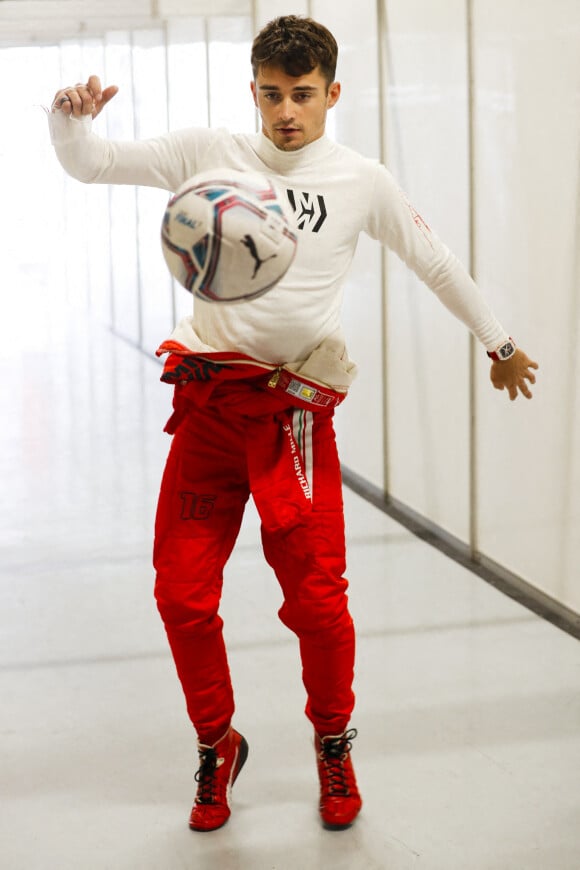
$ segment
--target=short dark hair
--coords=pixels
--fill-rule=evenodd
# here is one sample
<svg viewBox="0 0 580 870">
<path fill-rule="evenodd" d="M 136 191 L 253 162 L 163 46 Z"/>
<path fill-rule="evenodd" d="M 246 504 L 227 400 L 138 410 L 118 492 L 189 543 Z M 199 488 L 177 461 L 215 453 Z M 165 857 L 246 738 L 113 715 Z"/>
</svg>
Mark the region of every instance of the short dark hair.
<svg viewBox="0 0 580 870">
<path fill-rule="evenodd" d="M 337 41 L 327 28 L 310 18 L 292 15 L 278 17 L 265 25 L 255 38 L 252 46 L 251 61 L 254 78 L 256 78 L 260 67 L 270 65 L 282 68 L 287 75 L 298 77 L 309 73 L 319 66 L 328 86 L 335 80 L 338 51 Z"/>
</svg>

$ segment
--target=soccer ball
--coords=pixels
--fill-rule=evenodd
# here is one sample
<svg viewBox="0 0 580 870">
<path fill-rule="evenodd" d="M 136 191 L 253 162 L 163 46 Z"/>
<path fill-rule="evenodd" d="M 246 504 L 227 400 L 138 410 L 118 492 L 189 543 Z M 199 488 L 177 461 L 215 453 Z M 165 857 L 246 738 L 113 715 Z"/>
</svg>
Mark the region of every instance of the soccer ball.
<svg viewBox="0 0 580 870">
<path fill-rule="evenodd" d="M 169 201 L 163 219 L 161 233 L 163 255 L 170 271 L 177 281 L 197 297 L 211 302 L 230 302 L 256 298 L 275 286 L 286 273 L 295 256 L 297 237 L 289 204 L 270 180 L 260 174 L 226 169 L 219 169 L 199 174 L 186 181 Z"/>
</svg>

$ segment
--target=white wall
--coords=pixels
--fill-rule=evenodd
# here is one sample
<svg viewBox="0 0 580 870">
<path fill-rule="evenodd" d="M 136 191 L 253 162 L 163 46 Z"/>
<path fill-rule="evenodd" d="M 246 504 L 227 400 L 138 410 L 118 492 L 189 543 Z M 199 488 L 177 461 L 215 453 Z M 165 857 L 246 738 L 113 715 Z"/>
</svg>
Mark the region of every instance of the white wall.
<svg viewBox="0 0 580 870">
<path fill-rule="evenodd" d="M 380 108 L 387 110 L 386 162 L 425 219 L 467 265 L 473 258 L 477 278 L 503 323 L 541 364 L 534 400 L 511 403 L 488 384 L 488 364 L 482 347 L 476 350 L 474 403 L 470 406 L 468 333 L 396 259 L 389 255 L 384 276 L 378 246 L 362 238 L 345 297 L 345 322 L 351 354 L 360 365 L 360 376 L 336 420 L 344 464 L 424 516 L 568 606 L 580 612 L 580 387 L 578 278 L 579 200 L 580 5 L 574 0 L 472 0 L 473 30 L 470 45 L 464 0 L 387 0 L 385 33 L 378 30 L 376 0 L 362 0 L 354 6 L 322 0 L 292 4 L 263 2 L 254 8 L 257 25 L 284 12 L 312 13 L 335 32 L 342 47 L 339 69 L 344 94 L 330 118 L 329 134 L 370 156 L 380 155 Z M 64 247 L 69 300 L 86 305 L 123 335 L 152 352 L 175 319 L 190 309 L 190 297 L 168 281 L 159 250 L 153 243 L 164 195 L 156 191 L 88 188 L 63 180 L 45 145 L 45 120 L 31 102 L 49 102 L 60 81 L 77 80 L 102 65 L 107 80 L 122 85 L 115 107 L 99 123 L 108 136 L 141 136 L 186 124 L 227 123 L 235 129 L 254 129 L 255 116 L 248 90 L 252 18 L 245 14 L 208 20 L 199 17 L 173 19 L 143 31 L 109 31 L 104 38 L 62 43 L 62 47 L 31 50 L 27 63 L 17 51 L 0 53 L 0 73 L 20 77 L 19 105 L 8 109 L 28 133 L 20 150 L 11 139 L 3 141 L 2 188 L 15 197 L 23 179 L 12 168 L 19 149 L 29 162 L 39 164 L 52 218 L 37 252 L 43 268 L 63 268 L 54 250 Z M 474 249 L 470 250 L 468 57 L 471 45 L 474 74 Z M 21 242 L 27 218 L 12 214 L 4 232 L 13 255 L 33 274 L 35 252 Z M 386 49 L 388 83 L 380 104 L 378 49 Z M 222 74 L 224 55 L 239 72 L 227 77 L 238 90 L 233 101 Z M 474 514 L 470 514 L 470 467 L 475 471 Z M 470 453 L 470 415 L 475 419 L 476 448 Z M 56 206 L 63 189 L 65 210 Z"/>
<path fill-rule="evenodd" d="M 388 448 L 390 493 L 469 543 L 469 463 L 473 462 L 476 478 L 473 545 L 481 552 L 573 609 L 580 610 L 580 503 L 578 493 L 580 442 L 577 345 L 579 328 L 578 283 L 580 113 L 580 6 L 570 0 L 523 4 L 517 0 L 473 0 L 474 119 L 474 259 L 477 279 L 504 325 L 541 365 L 535 399 L 512 404 L 489 387 L 486 355 L 477 348 L 475 406 L 468 406 L 468 349 L 463 329 L 449 319 L 409 274 L 395 262 L 390 262 L 388 278 Z M 465 4 L 454 0 L 388 0 L 390 166 L 428 221 L 465 263 L 469 262 L 467 21 Z M 475 415 L 476 445 L 472 457 L 467 452 L 470 411 Z"/>
<path fill-rule="evenodd" d="M 474 9 L 477 98 L 477 255 L 479 280 L 517 339 L 540 359 L 541 367 L 535 400 L 513 408 L 498 400 L 482 383 L 478 406 L 479 543 L 481 550 L 559 599 L 580 610 L 580 432 L 577 351 L 580 327 L 578 254 L 580 189 L 580 5 L 574 0 L 522 4 L 514 0 L 478 0 Z"/>
<path fill-rule="evenodd" d="M 392 495 L 465 541 L 469 532 L 469 473 L 468 332 L 448 314 L 436 299 L 394 256 L 390 256 L 388 274 L 387 352 L 388 375 L 388 453 L 389 489 Z M 428 5 L 419 0 L 392 0 L 387 5 L 388 109 L 388 132 L 387 161 L 398 182 L 426 221 L 467 267 L 469 259 L 467 99 L 466 76 L 465 3 L 461 0 L 433 0 Z"/>
</svg>

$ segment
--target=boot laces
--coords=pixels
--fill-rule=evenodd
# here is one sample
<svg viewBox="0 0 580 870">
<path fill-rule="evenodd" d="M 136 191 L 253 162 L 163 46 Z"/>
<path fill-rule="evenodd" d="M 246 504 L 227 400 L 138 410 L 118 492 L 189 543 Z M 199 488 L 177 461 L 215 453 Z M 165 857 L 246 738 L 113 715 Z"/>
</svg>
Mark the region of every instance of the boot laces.
<svg viewBox="0 0 580 870">
<path fill-rule="evenodd" d="M 194 779 L 198 784 L 198 788 L 196 798 L 196 803 L 201 804 L 205 804 L 214 803 L 215 795 L 217 760 L 217 754 L 215 748 L 209 747 L 199 751 L 200 765 L 195 775 Z"/>
<path fill-rule="evenodd" d="M 357 735 L 357 729 L 351 729 L 336 737 L 321 739 L 321 750 L 318 757 L 324 763 L 328 779 L 328 787 L 331 794 L 349 795 L 349 788 L 347 774 L 344 764 L 352 748 L 352 742 Z"/>
</svg>

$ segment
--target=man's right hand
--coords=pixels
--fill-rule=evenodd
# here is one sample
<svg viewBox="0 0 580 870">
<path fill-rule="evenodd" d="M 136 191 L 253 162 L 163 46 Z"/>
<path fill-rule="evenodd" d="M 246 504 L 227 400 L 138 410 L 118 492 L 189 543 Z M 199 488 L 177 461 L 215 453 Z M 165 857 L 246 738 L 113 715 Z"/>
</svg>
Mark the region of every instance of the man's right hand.
<svg viewBox="0 0 580 870">
<path fill-rule="evenodd" d="M 84 115 L 90 115 L 94 119 L 118 92 L 118 87 L 114 85 L 102 90 L 99 76 L 91 75 L 86 83 L 79 83 L 74 86 L 64 88 L 58 91 L 55 96 L 51 108 L 52 112 L 60 112 L 78 119 Z"/>
</svg>

